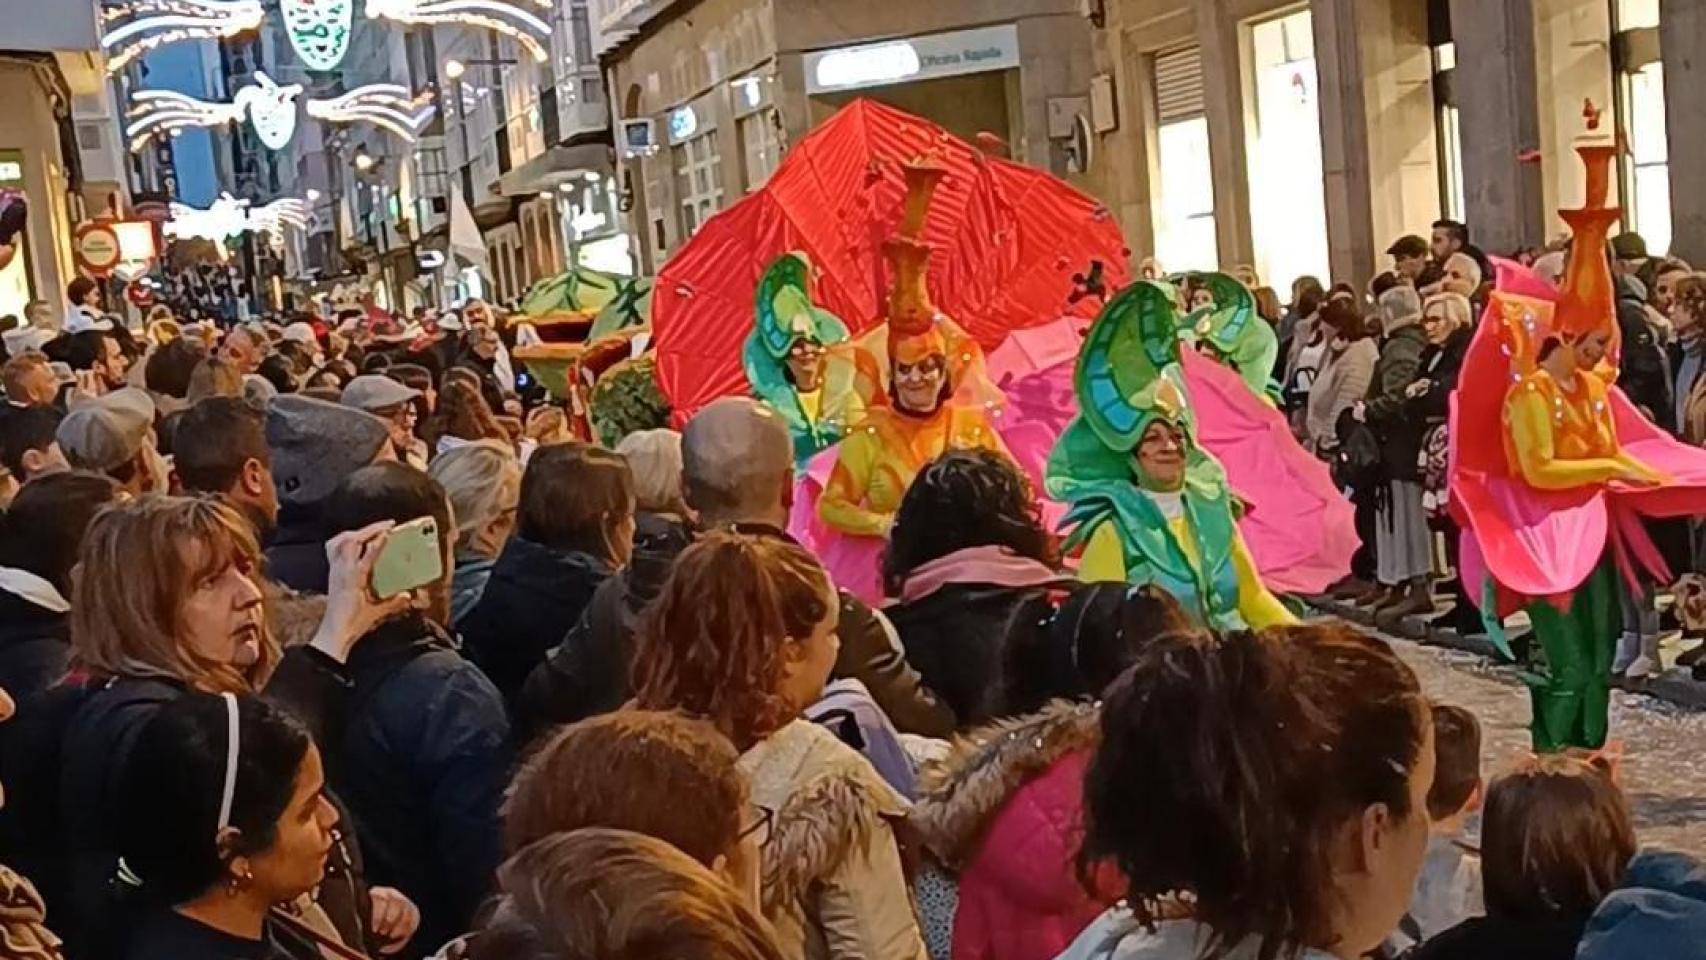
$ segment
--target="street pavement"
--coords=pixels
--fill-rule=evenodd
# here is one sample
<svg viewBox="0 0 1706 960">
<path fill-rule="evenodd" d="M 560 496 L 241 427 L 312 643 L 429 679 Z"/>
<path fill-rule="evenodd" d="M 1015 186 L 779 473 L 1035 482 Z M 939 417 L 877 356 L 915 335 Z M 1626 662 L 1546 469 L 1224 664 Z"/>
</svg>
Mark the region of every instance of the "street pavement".
<svg viewBox="0 0 1706 960">
<path fill-rule="evenodd" d="M 1701 751 L 1706 745 L 1706 714 L 1647 696 L 1614 690 L 1611 723 L 1611 739 L 1623 749 L 1621 780 L 1632 801 L 1639 842 L 1706 856 L 1706 764 Z M 1477 714 L 1483 725 L 1483 771 L 1488 777 L 1529 752 L 1529 698 L 1526 690 L 1511 669 L 1494 666 L 1480 656 L 1386 637 L 1417 673 L 1425 692 L 1436 701 L 1464 706 Z"/>
</svg>

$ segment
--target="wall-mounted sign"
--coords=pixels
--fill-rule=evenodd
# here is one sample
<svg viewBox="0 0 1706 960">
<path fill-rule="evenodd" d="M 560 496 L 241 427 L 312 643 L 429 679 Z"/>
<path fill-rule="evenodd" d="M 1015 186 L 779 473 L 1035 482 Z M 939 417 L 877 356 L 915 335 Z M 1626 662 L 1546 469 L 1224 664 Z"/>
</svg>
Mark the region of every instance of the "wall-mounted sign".
<svg viewBox="0 0 1706 960">
<path fill-rule="evenodd" d="M 817 94 L 858 89 L 898 83 L 1016 68 L 1020 65 L 1017 27 L 1010 24 L 807 53 L 804 59 L 807 94 Z"/>
<path fill-rule="evenodd" d="M 671 143 L 677 143 L 691 138 L 698 132 L 699 124 L 697 113 L 692 106 L 688 105 L 676 109 L 670 112 L 668 121 Z"/>
<path fill-rule="evenodd" d="M 109 224 L 89 222 L 78 226 L 75 232 L 73 248 L 78 264 L 86 271 L 96 276 L 107 276 L 124 260 L 119 236 Z"/>
</svg>

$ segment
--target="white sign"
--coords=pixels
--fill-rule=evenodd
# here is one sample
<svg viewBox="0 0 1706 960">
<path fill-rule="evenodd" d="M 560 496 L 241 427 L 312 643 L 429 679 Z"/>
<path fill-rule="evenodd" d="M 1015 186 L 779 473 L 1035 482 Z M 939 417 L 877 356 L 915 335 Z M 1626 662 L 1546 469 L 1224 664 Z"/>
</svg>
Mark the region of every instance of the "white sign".
<svg viewBox="0 0 1706 960">
<path fill-rule="evenodd" d="M 813 94 L 850 90 L 911 81 L 1017 68 L 1020 64 L 1017 28 L 1009 24 L 808 53 L 804 58 L 807 92 Z"/>
<path fill-rule="evenodd" d="M 668 120 L 671 143 L 679 143 L 691 138 L 698 132 L 699 124 L 697 114 L 692 106 L 688 105 L 676 109 L 670 112 Z"/>
</svg>

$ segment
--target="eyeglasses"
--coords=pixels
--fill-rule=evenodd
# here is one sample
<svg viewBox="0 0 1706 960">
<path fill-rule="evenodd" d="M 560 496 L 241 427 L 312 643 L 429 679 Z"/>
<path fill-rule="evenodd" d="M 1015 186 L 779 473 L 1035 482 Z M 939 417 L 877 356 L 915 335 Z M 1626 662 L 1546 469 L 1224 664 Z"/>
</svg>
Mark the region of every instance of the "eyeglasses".
<svg viewBox="0 0 1706 960">
<path fill-rule="evenodd" d="M 771 840 L 775 815 L 773 811 L 765 807 L 755 805 L 755 819 L 753 823 L 741 830 L 737 837 L 737 843 L 743 842 L 750 837 L 756 838 L 754 843 L 761 849 L 767 847 Z"/>
</svg>

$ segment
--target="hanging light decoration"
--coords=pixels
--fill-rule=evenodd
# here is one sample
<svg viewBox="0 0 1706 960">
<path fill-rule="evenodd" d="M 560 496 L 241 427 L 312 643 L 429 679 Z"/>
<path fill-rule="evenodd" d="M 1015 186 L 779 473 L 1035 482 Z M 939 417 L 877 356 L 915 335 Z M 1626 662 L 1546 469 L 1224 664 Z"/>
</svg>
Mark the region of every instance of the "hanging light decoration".
<svg viewBox="0 0 1706 960">
<path fill-rule="evenodd" d="M 393 133 L 407 142 L 413 143 L 435 109 L 434 105 L 413 98 L 406 87 L 394 84 L 373 84 L 358 88 L 333 99 L 306 101 L 306 111 L 310 117 L 334 124 L 369 122 Z"/>
<path fill-rule="evenodd" d="M 526 8 L 530 6 L 545 12 L 552 10 L 550 0 L 367 0 L 366 13 L 372 19 L 387 19 L 409 25 L 458 24 L 489 29 L 510 37 L 523 46 L 536 61 L 543 62 L 550 57 L 542 42 L 551 36 L 551 28 L 541 17 Z"/>
<path fill-rule="evenodd" d="M 252 232 L 267 234 L 275 245 L 282 244 L 285 227 L 306 228 L 308 221 L 307 205 L 302 199 L 286 198 L 274 201 L 261 207 L 250 210 L 248 217 L 248 229 Z"/>
<path fill-rule="evenodd" d="M 239 90 L 231 103 L 206 102 L 171 90 L 142 90 L 133 94 L 129 116 L 132 121 L 126 129 L 132 150 L 138 150 L 152 135 L 193 127 L 214 127 L 248 118 L 258 137 L 268 148 L 276 150 L 286 146 L 294 134 L 297 123 L 297 101 L 303 92 L 301 84 L 277 85 L 263 72 L 256 71 L 253 82 Z"/>
<path fill-rule="evenodd" d="M 353 23 L 355 0 L 279 0 L 288 39 L 306 67 L 313 71 L 328 71 L 337 67 L 348 51 Z"/>
<path fill-rule="evenodd" d="M 102 49 L 106 53 L 108 73 L 117 73 L 139 56 L 159 47 L 182 41 L 229 38 L 260 27 L 265 16 L 260 0 L 130 0 L 101 9 Z"/>
<path fill-rule="evenodd" d="M 276 243 L 281 241 L 286 227 L 304 228 L 307 223 L 307 206 L 303 200 L 292 198 L 281 199 L 257 208 L 251 208 L 250 201 L 236 198 L 224 192 L 211 206 L 205 209 L 191 207 L 180 203 L 171 203 L 171 220 L 164 225 L 163 231 L 166 236 L 178 239 L 206 239 L 222 247 L 227 238 L 248 233 L 266 234 Z"/>
</svg>

